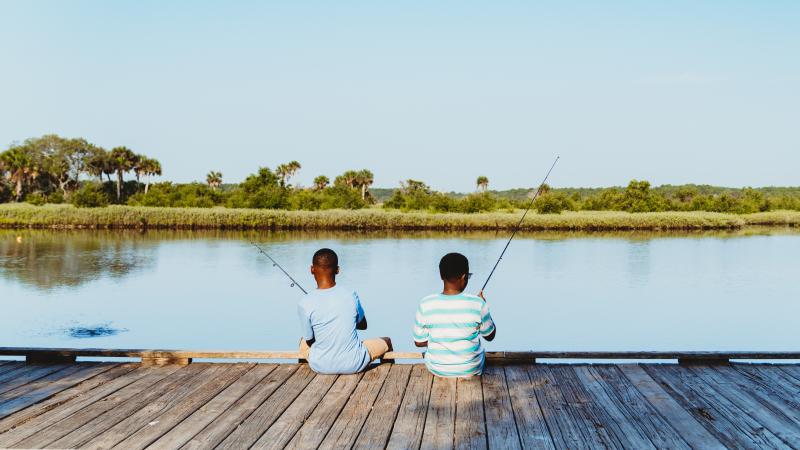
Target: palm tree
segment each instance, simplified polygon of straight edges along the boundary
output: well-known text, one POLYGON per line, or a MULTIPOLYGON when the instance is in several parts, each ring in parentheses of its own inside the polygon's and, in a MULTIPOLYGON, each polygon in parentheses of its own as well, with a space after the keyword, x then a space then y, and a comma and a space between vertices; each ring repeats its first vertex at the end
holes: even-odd
POLYGON ((214 191, 222 184, 222 178, 223 174, 218 171, 211 171, 207 174, 206 181, 210 188, 214 191))
MULTIPOLYGON (((138 153, 135 158, 135 162, 132 169, 136 177, 137 185, 140 183, 140 178, 145 175, 145 170, 147 166, 147 157, 138 153)), ((138 185, 137 188, 138 191, 138 185)))
POLYGON ((357 172, 355 179, 355 184, 361 188, 361 192, 362 200, 366 200, 367 192, 369 187, 373 184, 374 180, 374 176, 372 172, 366 169, 364 169, 357 172))
POLYGON ((138 156, 132 151, 125 146, 113 148, 110 153, 110 167, 117 175, 117 182, 116 187, 117 201, 121 200, 121 192, 123 181, 123 174, 132 170, 137 165, 138 156))
POLYGON ((275 173, 277 174, 280 180, 281 187, 285 187, 289 186, 288 182, 291 177, 293 177, 302 166, 298 161, 294 160, 288 163, 279 165, 276 169, 275 173))
POLYGON ((358 177, 358 172, 353 170, 349 170, 335 178, 334 183, 336 185, 344 185, 353 188, 356 186, 356 180, 358 177))
POLYGON ((489 181, 488 177, 484 176, 479 176, 476 181, 477 188, 482 191, 485 192, 487 191, 489 183, 489 181))
POLYGON ((323 175, 320 175, 314 178, 314 180, 315 190, 323 190, 329 185, 330 181, 330 180, 327 176, 323 175))
POLYGON ((15 201, 21 201, 23 189, 26 183, 37 178, 39 174, 40 168, 32 149, 26 146, 13 146, 6 151, 0 154, 0 161, 8 173, 7 177, 11 183, 15 185, 15 201))
POLYGON ((109 167, 109 156, 107 151, 100 147, 96 147, 92 155, 87 158, 86 165, 86 170, 90 175, 98 177, 101 184, 103 183, 103 174, 106 172, 106 168, 109 167))
POLYGON ((160 162, 158 160, 151 158, 144 158, 144 161, 140 162, 140 166, 142 166, 142 174, 146 176, 147 180, 145 184, 145 194, 147 194, 149 190, 149 186, 151 182, 151 176, 162 176, 162 170, 160 162))

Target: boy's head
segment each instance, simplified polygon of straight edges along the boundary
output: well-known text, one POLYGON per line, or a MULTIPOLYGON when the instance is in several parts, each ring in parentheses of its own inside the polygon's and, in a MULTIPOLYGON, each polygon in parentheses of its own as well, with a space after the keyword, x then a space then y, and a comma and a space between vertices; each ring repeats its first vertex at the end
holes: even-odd
POLYGON ((318 283, 322 280, 333 280, 339 272, 338 257, 334 251, 328 248, 322 248, 314 253, 312 260, 311 272, 314 276, 318 283))
POLYGON ((469 278, 469 266, 468 259, 463 255, 459 253, 448 253, 440 259, 439 267, 440 275, 446 286, 450 286, 462 292, 466 288, 469 278))

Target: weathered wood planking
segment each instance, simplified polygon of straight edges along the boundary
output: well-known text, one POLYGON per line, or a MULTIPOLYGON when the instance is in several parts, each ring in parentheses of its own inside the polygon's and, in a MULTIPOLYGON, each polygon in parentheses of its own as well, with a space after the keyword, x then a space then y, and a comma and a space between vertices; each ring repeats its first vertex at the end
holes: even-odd
POLYGON ((185 444, 207 426, 217 419, 223 417, 229 420, 234 412, 222 415, 240 399, 246 396, 250 398, 263 398, 262 389, 254 389, 258 387, 269 386, 270 382, 264 380, 278 366, 270 364, 256 365, 256 366, 238 379, 219 394, 151 444, 148 448, 155 450, 160 449, 165 450, 179 448, 185 444))
POLYGON ((361 449, 384 448, 388 442, 390 434, 395 424, 395 420, 402 401, 407 390, 408 383, 412 368, 410 365, 392 365, 388 375, 362 428, 353 446, 354 449, 361 449))
POLYGON ((0 362, 0 375, 11 373, 0 386, 0 410, 9 412, 0 421, 0 448, 68 447, 138 449, 207 448, 463 448, 468 449, 523 448, 800 448, 800 370, 794 365, 734 364, 730 366, 657 364, 554 365, 546 364, 489 365, 483 378, 457 379, 434 378, 423 365, 378 365, 361 375, 316 375, 304 364, 195 364, 188 366, 143 367, 137 364, 81 363, 66 365, 26 365, 15 362, 0 362))
POLYGON ((509 389, 503 367, 489 366, 482 377, 483 397, 483 402, 485 413, 485 420, 487 432, 487 444, 489 448, 521 448, 521 443, 514 416, 509 389))
POLYGON ((381 365, 366 372, 355 390, 333 424, 319 447, 321 449, 351 448, 356 440, 380 392, 392 366, 388 365, 381 365))

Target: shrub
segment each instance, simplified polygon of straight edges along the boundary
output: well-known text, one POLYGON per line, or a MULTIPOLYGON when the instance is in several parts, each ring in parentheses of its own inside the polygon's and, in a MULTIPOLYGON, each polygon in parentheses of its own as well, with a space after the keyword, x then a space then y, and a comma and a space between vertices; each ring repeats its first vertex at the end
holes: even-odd
POLYGON ((72 196, 71 203, 77 207, 102 207, 107 206, 109 202, 108 197, 104 189, 96 183, 90 182, 85 182, 72 196))
POLYGON ((47 203, 47 196, 40 192, 34 192, 26 195, 25 194, 24 201, 27 203, 34 205, 39 206, 43 205, 47 203))
POLYGON ((537 198, 534 202, 534 207, 539 214, 559 214, 566 210, 573 209, 572 199, 563 193, 548 193, 537 198))

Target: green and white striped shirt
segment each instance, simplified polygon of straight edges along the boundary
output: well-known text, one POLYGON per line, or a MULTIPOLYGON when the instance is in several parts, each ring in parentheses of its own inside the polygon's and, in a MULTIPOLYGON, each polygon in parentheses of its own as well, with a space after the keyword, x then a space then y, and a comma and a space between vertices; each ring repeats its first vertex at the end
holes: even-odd
POLYGON ((481 336, 489 336, 495 329, 487 302, 475 295, 463 293, 455 295, 436 294, 425 297, 420 301, 416 314, 416 322, 414 328, 414 340, 419 343, 428 341, 428 349, 425 355, 425 362, 428 369, 435 375, 443 377, 464 377, 482 374, 484 365, 484 352, 480 340, 481 336))

